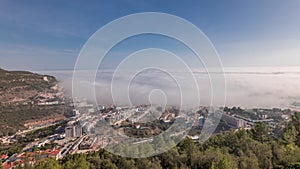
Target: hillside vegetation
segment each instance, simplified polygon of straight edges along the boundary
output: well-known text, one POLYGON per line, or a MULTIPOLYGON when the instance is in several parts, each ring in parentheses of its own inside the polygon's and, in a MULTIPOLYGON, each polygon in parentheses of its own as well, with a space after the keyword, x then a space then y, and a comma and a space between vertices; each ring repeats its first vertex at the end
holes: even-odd
POLYGON ((58 86, 58 81, 52 76, 46 75, 42 75, 34 73, 23 71, 7 71, 0 68, 0 136, 5 135, 10 135, 14 133, 20 129, 25 129, 24 123, 35 122, 44 119, 55 118, 58 116, 63 117, 66 113, 70 111, 68 107, 64 103, 64 97, 58 86))
POLYGON ((7 103, 16 103, 20 102, 23 103, 29 101, 34 97, 39 94, 39 93, 52 91, 51 87, 53 87, 57 82, 57 81, 54 77, 50 76, 41 75, 29 72, 23 71, 8 71, 1 69, 0 70, 0 101, 2 104, 7 103))

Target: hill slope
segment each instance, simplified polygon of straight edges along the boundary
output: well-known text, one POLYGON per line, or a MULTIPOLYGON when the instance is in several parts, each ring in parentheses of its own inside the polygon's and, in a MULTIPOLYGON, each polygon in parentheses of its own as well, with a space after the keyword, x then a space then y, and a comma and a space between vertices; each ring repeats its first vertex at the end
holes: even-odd
POLYGON ((56 83, 57 85, 57 81, 54 77, 50 76, 46 76, 33 73, 24 71, 6 71, 2 69, 0 69, 0 102, 3 103, 9 103, 22 102, 31 101, 33 97, 34 97, 43 92, 55 92, 51 87, 55 86, 56 83))
POLYGON ((42 75, 34 73, 23 71, 7 71, 0 68, 0 136, 14 133, 20 129, 24 129, 27 127, 34 127, 34 125, 42 125, 43 123, 50 122, 54 121, 58 119, 62 119, 65 117, 66 113, 70 112, 70 108, 65 104, 65 99, 57 80, 52 76, 46 75, 42 75))

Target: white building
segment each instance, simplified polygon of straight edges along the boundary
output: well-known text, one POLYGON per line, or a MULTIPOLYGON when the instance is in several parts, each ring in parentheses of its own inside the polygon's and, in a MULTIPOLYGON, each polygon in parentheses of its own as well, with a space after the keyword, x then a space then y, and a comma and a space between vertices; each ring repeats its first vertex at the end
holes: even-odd
POLYGON ((81 137, 82 135, 82 129, 81 125, 77 125, 75 126, 70 126, 65 128, 65 136, 68 137, 81 137))
POLYGON ((246 127, 246 123, 243 119, 239 119, 227 114, 223 114, 222 116, 222 120, 226 121, 229 126, 235 128, 237 128, 246 127))
POLYGON ((65 130, 65 136, 68 137, 73 137, 73 127, 66 127, 65 130))

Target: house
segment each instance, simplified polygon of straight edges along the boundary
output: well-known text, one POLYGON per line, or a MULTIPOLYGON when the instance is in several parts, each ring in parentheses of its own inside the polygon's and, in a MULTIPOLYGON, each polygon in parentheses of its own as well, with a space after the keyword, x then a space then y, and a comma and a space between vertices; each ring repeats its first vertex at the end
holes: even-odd
POLYGON ((137 130, 138 129, 141 127, 140 124, 136 123, 135 122, 134 126, 137 130))
POLYGON ((2 162, 6 160, 7 158, 8 160, 8 155, 4 154, 1 156, 1 158, 2 162))

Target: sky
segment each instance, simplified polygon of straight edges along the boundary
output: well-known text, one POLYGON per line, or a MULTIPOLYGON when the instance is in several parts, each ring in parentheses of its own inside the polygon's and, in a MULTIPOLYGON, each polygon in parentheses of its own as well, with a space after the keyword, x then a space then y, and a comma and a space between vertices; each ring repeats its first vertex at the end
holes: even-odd
MULTIPOLYGON (((115 0, 103 1, 67 1, 63 0, 43 1, 35 0, 19 1, 1 0, 0 5, 0 67, 11 70, 69 70, 73 68, 80 51, 91 35, 104 25, 118 18, 131 14, 142 12, 160 12, 172 14, 185 19, 192 23, 205 33, 215 47, 225 67, 283 66, 300 66, 300 1, 296 0, 283 1, 279 0, 260 0, 242 1, 236 0, 218 1, 214 0, 200 1, 196 0, 192 1, 156 0, 125 0, 119 1, 115 0)), ((130 45, 117 47, 108 63, 117 64, 122 54, 132 52, 136 49, 157 45, 158 37, 149 37, 153 39, 150 44, 146 37, 133 39, 130 45)), ((161 47, 178 48, 178 44, 167 40, 161 47)))

